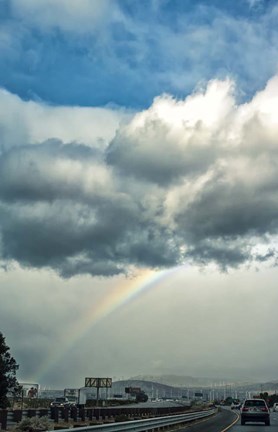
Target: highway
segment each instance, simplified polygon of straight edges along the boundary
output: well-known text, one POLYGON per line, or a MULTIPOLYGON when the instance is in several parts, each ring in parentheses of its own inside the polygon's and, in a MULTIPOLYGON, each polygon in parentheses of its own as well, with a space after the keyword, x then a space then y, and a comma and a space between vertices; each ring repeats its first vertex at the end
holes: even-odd
POLYGON ((239 417, 237 421, 237 416, 239 416, 239 411, 232 411, 229 409, 222 408, 216 415, 211 418, 204 420, 199 421, 194 424, 183 426, 177 430, 180 432, 184 431, 189 432, 227 432, 225 431, 234 432, 278 432, 278 412, 275 413, 271 412, 271 426, 266 426, 262 423, 247 423, 243 426, 241 426, 239 417), (232 427, 231 425, 234 423, 232 427))
POLYGON ((278 432, 278 412, 271 412, 270 417, 270 426, 266 426, 262 423, 246 423, 243 427, 242 425, 241 427, 240 420, 230 429, 230 432, 278 432))
MULTIPOLYGON (((232 424, 237 419, 237 415, 233 411, 225 409, 221 409, 218 413, 208 419, 197 421, 195 423, 180 427, 177 432, 184 432, 182 431, 191 432, 222 432, 232 424)), ((230 432, 233 429, 229 429, 230 432)))

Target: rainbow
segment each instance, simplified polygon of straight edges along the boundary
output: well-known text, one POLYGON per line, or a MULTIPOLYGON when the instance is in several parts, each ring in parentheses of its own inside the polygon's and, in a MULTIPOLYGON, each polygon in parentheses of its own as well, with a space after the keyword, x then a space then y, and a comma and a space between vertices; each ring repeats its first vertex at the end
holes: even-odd
POLYGON ((161 271, 145 270, 138 276, 133 278, 132 280, 126 278, 126 282, 121 281, 109 294, 98 303, 90 307, 87 313, 83 315, 70 332, 70 337, 65 338, 63 345, 58 352, 54 350, 39 366, 37 370, 34 373, 32 378, 34 382, 42 382, 44 377, 48 371, 55 367, 64 356, 71 350, 78 340, 86 335, 95 325, 118 309, 133 301, 139 296, 156 286, 159 281, 163 280, 173 274, 178 269, 175 267, 168 270, 161 271))

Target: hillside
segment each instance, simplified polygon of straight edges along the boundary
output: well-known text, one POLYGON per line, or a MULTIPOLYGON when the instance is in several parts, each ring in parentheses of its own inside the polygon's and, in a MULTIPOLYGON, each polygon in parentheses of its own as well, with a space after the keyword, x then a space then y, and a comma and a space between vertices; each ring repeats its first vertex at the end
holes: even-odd
POLYGON ((188 388, 201 387, 210 387, 230 385, 242 385, 242 382, 235 382, 228 379, 222 379, 202 377, 183 376, 177 375, 160 375, 156 376, 152 375, 138 375, 129 379, 132 380, 149 381, 162 384, 167 386, 188 388))

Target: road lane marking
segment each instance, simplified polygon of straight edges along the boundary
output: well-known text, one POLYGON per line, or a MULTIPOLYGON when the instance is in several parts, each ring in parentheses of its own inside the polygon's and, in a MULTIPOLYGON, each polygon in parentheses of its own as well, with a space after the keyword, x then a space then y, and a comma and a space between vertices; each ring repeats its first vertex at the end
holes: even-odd
POLYGON ((236 420, 227 427, 220 432, 225 432, 230 429, 233 425, 237 423, 240 417, 237 413, 235 413, 237 417, 236 420))

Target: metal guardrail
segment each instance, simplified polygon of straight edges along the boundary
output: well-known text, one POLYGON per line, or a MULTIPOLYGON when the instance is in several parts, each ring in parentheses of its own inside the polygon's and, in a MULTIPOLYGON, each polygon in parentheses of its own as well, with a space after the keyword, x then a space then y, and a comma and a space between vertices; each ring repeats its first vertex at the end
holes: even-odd
MULTIPOLYGON (((108 424, 89 426, 80 427, 74 428, 74 432, 116 432, 129 431, 142 432, 160 428, 177 424, 184 423, 203 418, 208 417, 216 413, 218 411, 215 409, 208 410, 183 414, 151 418, 152 419, 135 420, 131 421, 119 422, 108 424)), ((64 429, 59 432, 68 431, 68 429, 64 429)))

